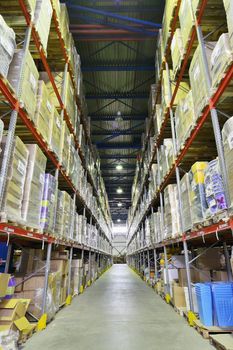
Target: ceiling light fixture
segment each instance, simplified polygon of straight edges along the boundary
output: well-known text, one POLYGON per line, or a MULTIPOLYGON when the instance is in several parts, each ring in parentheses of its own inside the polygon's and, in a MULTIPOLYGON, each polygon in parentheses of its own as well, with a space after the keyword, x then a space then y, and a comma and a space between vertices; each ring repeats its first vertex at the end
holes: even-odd
POLYGON ((122 207, 122 203, 120 201, 117 205, 118 207, 122 207))
POLYGON ((117 222, 121 222, 121 219, 117 219, 117 222))
POLYGON ((120 171, 123 170, 123 166, 121 164, 117 164, 119 165, 116 165, 116 170, 120 171))
POLYGON ((122 188, 119 187, 116 191, 118 194, 122 194, 123 192, 122 188))

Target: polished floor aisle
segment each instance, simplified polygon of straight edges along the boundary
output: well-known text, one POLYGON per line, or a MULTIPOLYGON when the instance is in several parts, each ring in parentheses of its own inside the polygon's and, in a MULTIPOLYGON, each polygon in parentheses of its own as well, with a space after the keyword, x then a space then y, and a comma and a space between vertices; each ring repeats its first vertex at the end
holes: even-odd
POLYGON ((96 350, 164 350, 213 350, 208 341, 203 339, 197 332, 188 326, 185 320, 181 317, 168 305, 132 271, 125 265, 115 265, 81 295, 74 299, 71 306, 65 308, 58 313, 55 320, 48 326, 46 330, 33 336, 26 344, 24 349, 29 350, 96 350))

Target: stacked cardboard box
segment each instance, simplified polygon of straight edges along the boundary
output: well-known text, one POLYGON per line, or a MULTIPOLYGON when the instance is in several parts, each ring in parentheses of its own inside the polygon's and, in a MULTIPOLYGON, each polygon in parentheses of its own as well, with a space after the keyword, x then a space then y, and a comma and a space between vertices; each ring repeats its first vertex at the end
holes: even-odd
MULTIPOLYGON (((19 137, 15 137, 13 143, 13 151, 10 160, 10 164, 8 170, 7 179, 4 193, 2 214, 2 221, 8 219, 17 222, 22 222, 22 205, 24 190, 25 181, 28 158, 29 153, 27 148, 20 139, 19 137)), ((6 143, 6 137, 3 137, 1 147, 4 150, 6 143)), ((3 151, 0 155, 2 162, 2 157, 4 153, 3 151)))
POLYGON ((223 0, 224 5, 226 13, 229 36, 231 48, 233 48, 233 25, 232 21, 233 7, 233 1, 231 0, 223 0))
MULTIPOLYGON (((208 105, 210 96, 210 87, 208 84, 208 80, 206 76, 206 72, 202 55, 202 51, 200 46, 198 46, 193 56, 190 66, 189 71, 189 75, 192 92, 193 96, 194 108, 196 118, 200 117, 202 110, 203 112, 204 107, 208 105)), ((215 43, 207 42, 205 44, 205 51, 208 63, 210 68, 211 55, 213 51, 215 43)))
POLYGON ((57 181, 53 175, 49 174, 45 174, 44 181, 44 187, 41 206, 40 217, 40 226, 43 232, 53 233, 54 232, 56 213, 57 190, 57 181))
MULTIPOLYGON (((47 88, 44 82, 45 81, 40 80, 38 83, 37 100, 36 112, 35 113, 34 120, 35 126, 40 135, 42 135, 44 140, 48 145, 50 144, 52 129, 54 114, 54 107, 51 103, 51 99, 47 88)), ((55 148, 55 152, 56 154, 56 150, 55 148)))
POLYGON ((192 211, 192 224, 200 223, 204 220, 206 215, 207 205, 205 194, 205 188, 204 184, 205 174, 205 169, 207 168, 208 164, 207 162, 197 162, 191 167, 190 174, 190 179, 191 183, 190 192, 190 199, 192 211))
POLYGON ((182 219, 184 233, 185 232, 192 228, 192 211, 190 197, 190 175, 187 173, 186 173, 181 180, 180 184, 181 188, 181 192, 182 210, 182 215, 183 221, 182 219))
POLYGON ((171 28, 174 15, 178 2, 177 0, 168 0, 166 2, 163 19, 162 26, 162 35, 163 47, 165 51, 166 49, 168 41, 168 40, 171 34, 171 28))
POLYGON ((63 167, 66 171, 67 175, 69 172, 69 155, 70 151, 71 135, 65 121, 63 121, 62 124, 62 131, 60 136, 61 144, 62 145, 61 148, 62 152, 61 157, 61 162, 63 167))
POLYGON ((164 203, 165 209, 164 222, 165 228, 164 226, 165 238, 171 237, 175 237, 179 234, 181 233, 180 221, 179 210, 178 199, 177 186, 175 185, 169 185, 165 188, 164 193, 164 203))
POLYGON ((15 47, 16 49, 15 35, 14 31, 9 27, 8 26, 1 15, 0 16, 0 74, 4 77, 6 78, 7 76, 10 64, 13 58, 15 47))
POLYGON ((47 159, 41 150, 37 145, 32 144, 26 145, 29 155, 27 166, 22 206, 22 217, 29 227, 39 228, 40 224, 40 210, 43 192, 44 184, 44 177, 47 159))
POLYGON ((46 0, 37 0, 36 2, 36 6, 35 10, 34 19, 35 28, 39 36, 40 40, 40 41, 45 52, 46 52, 47 47, 51 21, 52 15, 52 7, 50 2, 46 0))
POLYGON ((13 87, 17 93, 20 93, 18 97, 20 98, 20 102, 22 103, 31 119, 34 120, 35 113, 37 104, 37 94, 38 86, 39 74, 33 59, 29 51, 25 54, 24 50, 17 50, 14 55, 12 62, 11 62, 8 74, 8 79, 10 83, 13 87), (21 66, 22 68, 22 75, 21 72, 21 66))
POLYGON ((192 91, 190 90, 184 99, 181 99, 178 104, 176 108, 175 115, 175 123, 177 142, 177 150, 179 151, 181 147, 189 136, 191 131, 194 127, 196 118, 194 110, 192 91))
POLYGON ((182 0, 179 12, 179 18, 181 30, 181 34, 184 48, 186 49, 191 35, 191 31, 192 29, 195 25, 195 17, 197 10, 199 6, 200 0, 192 0, 191 2, 188 0, 182 0))
POLYGON ((80 289, 80 288, 82 285, 82 279, 83 267, 82 260, 80 259, 74 259, 76 260, 72 260, 71 271, 71 286, 72 294, 76 294, 79 293, 80 289))
POLYGON ((71 198, 69 194, 67 192, 58 190, 57 201, 57 212, 56 219, 55 234, 59 237, 69 238, 70 228, 70 222, 71 202, 71 198))
POLYGON ((184 50, 182 38, 181 33, 181 31, 178 27, 175 31, 172 41, 171 46, 172 65, 173 67, 173 76, 175 77, 180 68, 184 55, 184 50))

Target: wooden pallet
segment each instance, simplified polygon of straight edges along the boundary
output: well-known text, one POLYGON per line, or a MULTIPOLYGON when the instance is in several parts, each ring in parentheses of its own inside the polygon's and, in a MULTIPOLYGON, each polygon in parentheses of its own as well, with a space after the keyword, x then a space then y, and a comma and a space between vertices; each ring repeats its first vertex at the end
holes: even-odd
POLYGON ((200 320, 195 320, 194 323, 194 327, 197 331, 200 335, 201 334, 204 339, 209 339, 211 335, 216 334, 222 334, 227 333, 231 334, 233 331, 233 327, 227 328, 222 328, 215 326, 206 326, 202 324, 200 320))
POLYGON ((210 336, 210 341, 211 345, 215 346, 217 350, 233 350, 233 334, 216 334, 218 335, 214 335, 210 336))

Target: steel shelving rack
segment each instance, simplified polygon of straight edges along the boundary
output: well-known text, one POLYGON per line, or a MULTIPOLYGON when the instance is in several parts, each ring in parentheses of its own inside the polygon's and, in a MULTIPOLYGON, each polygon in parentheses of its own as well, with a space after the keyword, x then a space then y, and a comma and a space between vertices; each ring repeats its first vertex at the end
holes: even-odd
MULTIPOLYGON (((161 209, 162 223, 164 223, 164 218, 163 189, 170 183, 176 182, 178 191, 179 211, 181 226, 182 229, 182 206, 180 184, 180 163, 184 162, 189 150, 195 139, 199 134, 210 115, 211 119, 217 153, 222 171, 223 182, 227 198, 229 198, 227 175, 224 156, 220 125, 216 108, 221 97, 224 93, 232 80, 233 76, 233 64, 230 66, 213 96, 209 98, 209 105, 205 107, 197 121, 183 147, 179 152, 177 151, 173 112, 172 108, 181 82, 185 74, 190 59, 192 55, 192 51, 196 39, 201 49, 202 58, 205 64, 206 78, 210 87, 210 78, 206 56, 204 48, 204 39, 201 27, 205 13, 208 9, 208 5, 211 1, 205 0, 201 0, 197 17, 193 11, 193 19, 195 24, 192 29, 185 55, 182 62, 173 93, 170 90, 170 104, 161 127, 160 132, 156 139, 154 146, 147 173, 141 187, 141 191, 133 211, 132 219, 129 225, 128 248, 139 228, 143 226, 144 221, 151 212, 153 213, 153 208, 159 204, 161 209), (133 229, 133 222, 144 190, 148 183, 149 171, 156 158, 158 163, 157 153, 169 121, 170 120, 173 145, 175 152, 175 161, 167 175, 162 180, 161 184, 135 226, 137 227, 133 229)), ((129 251, 128 256, 128 264, 139 271, 142 266, 147 266, 150 270, 150 261, 154 261, 155 271, 155 281, 157 277, 157 255, 159 251, 164 253, 166 271, 168 270, 167 247, 171 247, 177 245, 183 248, 185 256, 185 260, 190 308, 190 320, 194 312, 191 284, 190 266, 192 262, 189 259, 188 249, 197 246, 223 245, 226 262, 226 266, 229 280, 232 280, 232 274, 227 243, 232 244, 233 240, 233 219, 231 213, 228 211, 228 219, 220 221, 211 225, 192 232, 184 232, 180 237, 165 240, 159 243, 148 247, 144 247, 134 251, 129 251)), ((162 63, 162 68, 166 70, 169 77, 169 54, 171 47, 171 41, 178 23, 178 18, 181 0, 178 0, 171 29, 171 35, 165 52, 165 56, 162 63)), ((146 139, 147 146, 152 126, 152 116, 150 117, 149 132, 146 139)), ((155 101, 158 101, 161 79, 158 83, 155 101)), ((170 289, 168 285, 166 285, 166 291, 169 300, 170 289)), ((192 7, 192 0, 188 1, 192 7)))
MULTIPOLYGON (((2 165, 0 173, 0 206, 2 205, 2 201, 6 180, 9 165, 9 161, 12 150, 13 141, 16 131, 18 116, 23 124, 30 133, 32 140, 37 143, 46 155, 53 168, 55 168, 55 176, 63 188, 68 188, 69 192, 72 193, 75 201, 74 212, 77 204, 83 211, 83 215, 98 228, 98 234, 103 236, 109 243, 111 247, 111 225, 101 206, 101 210, 105 223, 104 228, 98 218, 87 205, 85 201, 77 190, 54 154, 48 147, 23 108, 20 103, 20 98, 21 92, 19 83, 18 91, 14 91, 6 79, 0 76, 0 99, 6 103, 11 111, 9 122, 7 138, 2 165)), ((89 264, 91 264, 91 254, 94 254, 94 260, 98 263, 98 267, 104 270, 112 264, 112 257, 111 248, 109 252, 82 244, 78 244, 72 239, 63 240, 50 235, 32 231, 20 226, 16 226, 10 223, 0 223, 0 241, 7 241, 8 247, 8 253, 4 272, 8 272, 11 255, 12 244, 18 242, 29 245, 42 244, 42 249, 47 248, 47 255, 45 267, 45 284, 43 293, 42 314, 40 325, 43 329, 46 325, 46 298, 48 286, 48 278, 50 267, 50 262, 52 245, 60 245, 69 248, 69 266, 67 296, 67 302, 71 303, 71 266, 74 250, 78 249, 81 254, 81 258, 84 263, 85 255, 88 255, 89 264)), ((26 32, 23 47, 24 53, 28 50, 32 42, 36 48, 44 68, 47 73, 59 103, 63 119, 65 120, 70 132, 74 137, 76 148, 79 154, 88 179, 99 202, 97 189, 85 161, 85 157, 82 151, 65 107, 64 108, 63 99, 58 90, 47 59, 26 4, 26 0, 18 0, 17 9, 25 18, 25 30, 26 32)), ((65 44, 60 31, 58 18, 51 0, 51 4, 53 9, 52 19, 56 33, 64 59, 65 71, 69 73, 76 92, 74 76, 65 44)), ((81 120, 88 143, 91 150, 93 152, 91 141, 87 131, 85 116, 81 108, 81 103, 77 94, 75 92, 77 106, 79 110, 81 120)), ((19 79, 20 83, 22 80, 22 72, 25 59, 25 54, 21 64, 21 73, 19 79)), ((93 277, 90 270, 88 285, 90 285, 93 277)))

